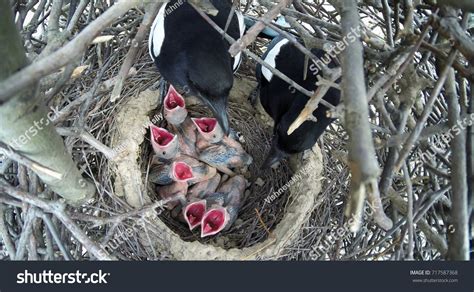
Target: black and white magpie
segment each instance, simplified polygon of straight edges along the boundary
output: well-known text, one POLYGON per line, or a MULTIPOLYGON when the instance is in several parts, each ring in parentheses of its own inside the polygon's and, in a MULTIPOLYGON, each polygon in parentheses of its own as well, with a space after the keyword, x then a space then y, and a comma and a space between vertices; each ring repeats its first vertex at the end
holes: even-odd
MULTIPOLYGON (((264 163, 265 168, 273 165, 290 154, 298 153, 311 148, 327 127, 334 120, 326 116, 327 108, 321 104, 312 114, 317 118, 317 122, 311 121, 306 121, 290 135, 287 134, 288 129, 302 111, 309 99, 306 95, 296 90, 287 83, 278 77, 273 75, 271 71, 259 64, 256 71, 259 84, 261 104, 265 110, 274 120, 273 138, 270 151, 264 163)), ((305 55, 286 39, 280 36, 271 42, 262 58, 269 64, 309 91, 316 90, 317 75, 322 74, 316 65, 310 60, 309 67, 305 65, 305 55), (305 78, 305 66, 307 73, 305 78)), ((326 101, 334 105, 338 104, 340 100, 340 93, 336 88, 331 88, 324 97, 326 101)), ((319 49, 311 49, 312 53, 321 59, 325 55, 324 51, 319 49)), ((335 67, 334 61, 327 66, 335 67)))
MULTIPOLYGON (((164 4, 160 9, 151 29, 149 41, 149 51, 162 77, 186 96, 195 96, 210 108, 216 118, 226 133, 230 131, 227 110, 227 102, 229 93, 233 85, 233 74, 238 68, 241 61, 241 53, 233 59, 228 51, 230 44, 207 22, 197 13, 193 7, 184 0, 175 0, 164 4)), ((210 0, 219 13, 215 16, 209 17, 224 30, 232 7, 232 0, 210 0)), ((243 35, 245 27, 243 15, 236 9, 227 30, 228 34, 236 40, 243 35)))

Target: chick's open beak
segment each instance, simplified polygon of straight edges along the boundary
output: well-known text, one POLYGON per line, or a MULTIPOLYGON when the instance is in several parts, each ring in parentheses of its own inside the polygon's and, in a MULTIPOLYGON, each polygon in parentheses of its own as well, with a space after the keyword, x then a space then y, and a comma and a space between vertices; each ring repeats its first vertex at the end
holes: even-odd
POLYGON ((185 101, 182 95, 178 93, 176 89, 171 85, 170 86, 166 96, 164 100, 164 114, 166 119, 170 124, 177 125, 181 124, 185 119, 188 113, 186 109, 185 101))
POLYGON ((223 230, 229 220, 227 212, 225 208, 220 207, 218 208, 212 209, 206 212, 202 220, 201 225, 201 238, 214 235, 218 233, 223 230))
POLYGON ((194 202, 190 203, 185 207, 184 212, 184 218, 185 220, 188 224, 190 230, 192 230, 196 227, 200 225, 206 211, 206 201, 204 200, 194 202))
POLYGON ((224 132, 225 135, 228 135, 230 131, 229 120, 227 110, 227 100, 226 98, 218 99, 214 99, 211 101, 205 98, 201 98, 201 99, 210 109, 224 132))

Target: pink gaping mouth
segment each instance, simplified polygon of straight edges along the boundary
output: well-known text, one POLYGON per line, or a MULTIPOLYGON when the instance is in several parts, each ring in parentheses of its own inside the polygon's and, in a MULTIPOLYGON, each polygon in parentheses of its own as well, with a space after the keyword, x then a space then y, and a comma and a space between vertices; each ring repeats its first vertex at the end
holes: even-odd
POLYGON ((173 165, 172 169, 173 175, 177 181, 186 182, 194 178, 193 174, 192 169, 187 163, 183 162, 175 162, 173 165))
POLYGON ((218 209, 213 209, 207 212, 204 216, 202 220, 201 227, 201 237, 204 237, 214 235, 220 232, 225 226, 226 217, 225 212, 226 212, 224 208, 220 208, 218 209))
POLYGON ((173 140, 176 137, 165 129, 159 127, 153 126, 151 126, 152 138, 159 146, 165 147, 169 145, 173 140))
POLYGON ((184 108, 185 106, 185 101, 181 94, 178 93, 175 88, 171 85, 170 86, 170 87, 164 101, 165 106, 167 110, 173 110, 180 107, 180 108, 184 108))
POLYGON ((214 118, 199 118, 201 119, 195 118, 197 119, 193 119, 193 121, 201 133, 209 133, 213 131, 216 128, 217 124, 218 124, 216 119, 214 118))
POLYGON ((191 203, 187 205, 184 211, 184 215, 185 219, 187 222, 190 229, 191 230, 200 225, 203 217, 206 211, 206 200, 202 200, 197 202, 191 203))

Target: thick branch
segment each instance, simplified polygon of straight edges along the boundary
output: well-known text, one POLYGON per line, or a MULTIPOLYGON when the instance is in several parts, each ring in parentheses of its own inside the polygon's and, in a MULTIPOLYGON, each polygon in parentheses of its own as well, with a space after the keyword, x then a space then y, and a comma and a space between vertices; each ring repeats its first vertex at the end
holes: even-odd
MULTIPOLYGON (((104 29, 116 20, 116 18, 127 12, 127 11, 142 1, 138 0, 121 0, 115 4, 90 24, 83 29, 74 39, 58 50, 19 71, 0 83, 0 102, 4 102, 10 98, 21 89, 32 85, 38 81, 43 77, 52 73, 74 60, 80 57, 97 35, 104 29)), ((1 0, 7 2, 6 0, 1 0)))
MULTIPOLYGON (((349 135, 349 163, 352 175, 350 200, 347 206, 346 215, 354 220, 350 230, 357 231, 360 227, 362 216, 362 211, 366 195, 366 192, 370 192, 370 196, 380 199, 376 181, 379 174, 379 169, 374 147, 368 118, 369 114, 366 93, 363 54, 363 47, 361 41, 353 35, 355 31, 359 30, 360 20, 356 1, 336 1, 339 5, 339 9, 341 16, 341 22, 343 35, 348 38, 352 36, 355 40, 348 45, 342 54, 342 87, 345 110, 345 126, 349 135)), ((392 223, 387 217, 389 225, 376 222, 384 228, 391 228, 392 223)))
POLYGON ((451 68, 446 83, 446 92, 448 104, 448 114, 450 127, 459 131, 454 137, 451 142, 452 156, 451 183, 452 187, 452 207, 450 211, 450 221, 454 228, 448 236, 449 249, 448 250, 448 258, 452 260, 469 260, 469 233, 468 226, 469 222, 468 207, 466 163, 466 133, 465 129, 459 129, 458 121, 460 120, 460 109, 459 100, 456 87, 455 71, 451 68))

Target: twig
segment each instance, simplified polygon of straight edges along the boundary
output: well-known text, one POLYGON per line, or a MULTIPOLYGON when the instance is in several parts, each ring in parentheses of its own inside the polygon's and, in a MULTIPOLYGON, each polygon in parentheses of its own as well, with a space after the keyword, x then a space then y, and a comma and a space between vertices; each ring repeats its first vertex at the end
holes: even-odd
POLYGON ((5 220, 5 209, 6 209, 4 204, 0 203, 0 235, 5 246, 9 256, 11 260, 14 260, 15 258, 16 253, 16 249, 8 231, 5 220))
POLYGON ((293 0, 280 0, 280 2, 266 13, 266 14, 249 29, 248 29, 247 33, 238 40, 232 44, 229 49, 229 53, 234 57, 235 56, 242 51, 252 43, 253 43, 259 34, 261 32, 265 29, 266 25, 265 23, 269 23, 279 15, 282 9, 289 6, 293 0))
POLYGON ((21 191, 10 186, 5 180, 0 178, 0 191, 4 192, 9 195, 28 204, 38 207, 46 212, 54 214, 83 246, 94 256, 99 260, 115 260, 115 257, 111 256, 96 243, 91 240, 87 235, 65 212, 65 206, 63 203, 56 201, 47 201, 31 195, 29 193, 21 191))
POLYGON ((414 201, 413 194, 413 189, 411 180, 407 165, 405 162, 403 169, 404 177, 406 185, 406 189, 408 201, 407 212, 407 218, 408 242, 408 253, 407 258, 408 260, 412 260, 414 259, 413 255, 414 247, 414 234, 413 211, 413 204, 414 206, 413 199, 414 201))
POLYGON ((424 106, 423 112, 417 123, 415 128, 405 142, 403 147, 395 164, 395 170, 398 171, 402 166, 404 162, 410 153, 413 146, 418 139, 431 112, 434 104, 440 93, 451 69, 451 66, 455 59, 457 54, 457 50, 455 49, 451 52, 445 67, 440 75, 437 83, 435 87, 432 92, 430 97, 424 106))
POLYGON ((79 57, 86 50, 89 45, 100 32, 112 23, 120 16, 141 2, 140 0, 120 0, 109 9, 102 14, 95 20, 87 26, 71 41, 58 50, 26 67, 6 79, 0 83, 0 102, 4 102, 20 90, 35 83, 43 77, 52 73, 79 57))
POLYGON ((160 8, 164 4, 157 2, 151 5, 147 10, 145 14, 142 22, 134 38, 131 42, 130 48, 127 54, 117 77, 116 82, 111 94, 110 101, 114 102, 120 98, 121 92, 125 81, 134 62, 139 50, 140 46, 145 38, 147 33, 155 18, 160 8))
POLYGON ((48 229, 59 248, 65 260, 69 261, 73 259, 73 258, 62 242, 60 237, 49 215, 46 214, 40 210, 37 210, 37 212, 40 218, 41 218, 48 228, 48 229))
MULTIPOLYGON (((294 122, 290 126, 287 132, 288 135, 290 135, 300 127, 305 121, 314 119, 313 112, 318 108, 319 104, 323 99, 326 94, 331 87, 331 85, 325 84, 321 84, 317 89, 311 98, 309 99, 304 108, 294 122)), ((330 78, 329 83, 334 82, 340 78, 341 74, 341 69, 333 69, 330 78)))

